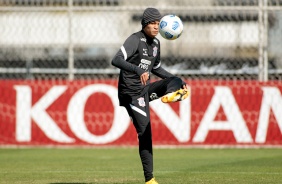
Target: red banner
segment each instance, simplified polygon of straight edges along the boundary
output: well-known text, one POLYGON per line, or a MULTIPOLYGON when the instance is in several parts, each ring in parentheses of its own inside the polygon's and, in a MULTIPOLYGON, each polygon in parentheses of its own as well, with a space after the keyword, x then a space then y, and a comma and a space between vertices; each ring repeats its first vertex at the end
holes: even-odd
MULTIPOLYGON (((1 80, 0 101, 0 145, 67 145, 71 146, 86 145, 100 146, 105 145, 138 145, 137 136, 134 128, 124 108, 119 106, 117 95, 117 80, 100 80, 56 81, 23 81, 1 80)), ((278 81, 273 81, 262 83, 255 81, 229 81, 195 80, 186 82, 191 86, 191 94, 187 100, 170 104, 163 104, 159 99, 150 103, 152 128, 154 145, 275 145, 282 145, 282 83, 278 81)))

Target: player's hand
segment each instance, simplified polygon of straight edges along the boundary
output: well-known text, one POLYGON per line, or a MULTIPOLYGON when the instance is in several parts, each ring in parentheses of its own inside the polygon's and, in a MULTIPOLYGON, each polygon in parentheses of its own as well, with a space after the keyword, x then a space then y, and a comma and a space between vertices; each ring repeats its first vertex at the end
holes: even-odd
POLYGON ((146 85, 146 83, 149 78, 149 73, 148 72, 144 72, 140 77, 140 78, 142 85, 146 85))

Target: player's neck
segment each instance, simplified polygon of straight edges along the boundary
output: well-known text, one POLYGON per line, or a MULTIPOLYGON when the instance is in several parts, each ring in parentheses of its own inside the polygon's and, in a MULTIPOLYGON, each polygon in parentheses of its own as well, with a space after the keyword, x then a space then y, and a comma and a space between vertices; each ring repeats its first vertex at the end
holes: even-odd
POLYGON ((142 31, 144 34, 147 40, 152 40, 156 37, 152 37, 148 35, 144 29, 142 29, 142 31))

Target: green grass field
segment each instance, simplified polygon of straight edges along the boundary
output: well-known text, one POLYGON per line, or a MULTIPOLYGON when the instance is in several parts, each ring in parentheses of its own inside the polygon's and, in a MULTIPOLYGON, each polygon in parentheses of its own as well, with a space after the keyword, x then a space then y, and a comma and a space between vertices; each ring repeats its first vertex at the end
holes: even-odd
MULTIPOLYGON (((50 148, 23 148, 19 149, 3 148, 0 151, 0 183, 30 183, 61 184, 71 183, 76 184, 88 184, 92 183, 103 184, 144 184, 143 174, 137 148, 72 148, 68 149, 50 148)), ((282 183, 282 149, 198 149, 194 148, 160 149, 154 148, 154 174, 157 180, 161 184, 184 184, 188 183, 199 184, 228 184, 232 183, 241 184, 265 184, 282 183)))

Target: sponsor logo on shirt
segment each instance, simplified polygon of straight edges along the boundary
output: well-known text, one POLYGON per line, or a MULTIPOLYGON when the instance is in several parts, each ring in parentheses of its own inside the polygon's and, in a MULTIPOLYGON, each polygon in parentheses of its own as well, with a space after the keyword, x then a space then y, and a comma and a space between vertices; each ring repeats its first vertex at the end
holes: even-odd
POLYGON ((151 65, 151 61, 150 60, 142 59, 141 60, 141 64, 140 62, 139 67, 145 70, 146 72, 148 69, 149 65, 151 65))
POLYGON ((152 93, 150 96, 150 99, 153 100, 158 99, 159 98, 156 93, 152 93))
POLYGON ((141 38, 140 40, 144 42, 146 42, 146 38, 141 38))
POLYGON ((148 56, 147 49, 144 49, 143 47, 143 55, 148 56))
POLYGON ((150 60, 142 59, 141 58, 141 63, 143 63, 149 65, 151 64, 151 61, 150 60))

